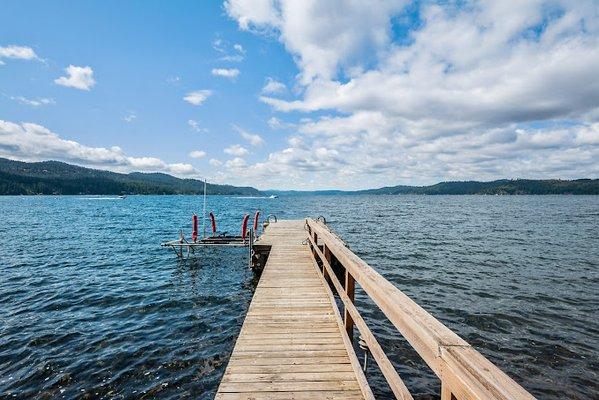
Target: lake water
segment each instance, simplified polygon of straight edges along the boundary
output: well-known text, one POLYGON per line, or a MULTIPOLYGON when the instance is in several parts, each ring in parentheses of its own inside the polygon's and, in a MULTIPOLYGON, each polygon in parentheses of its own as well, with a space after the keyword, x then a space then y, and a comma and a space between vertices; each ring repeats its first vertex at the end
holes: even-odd
MULTIPOLYGON (((211 399, 216 390, 255 288, 256 278, 248 268, 244 249, 210 248, 200 253, 201 258, 179 263, 171 251, 160 247, 159 242, 176 238, 181 228, 189 235, 191 213, 201 211, 201 196, 131 196, 124 199, 80 197, 0 197, 0 398, 190 398, 211 399)), ((337 196, 283 197, 276 199, 261 199, 209 196, 209 209, 215 211, 221 230, 238 233, 243 213, 258 210, 286 219, 322 215, 358 255, 539 398, 598 399, 599 391, 599 196, 337 196)), ((439 394, 439 382, 374 306, 358 290, 357 305, 416 398, 431 398, 439 394)), ((391 397, 375 367, 369 369, 368 377, 379 398, 391 397)))

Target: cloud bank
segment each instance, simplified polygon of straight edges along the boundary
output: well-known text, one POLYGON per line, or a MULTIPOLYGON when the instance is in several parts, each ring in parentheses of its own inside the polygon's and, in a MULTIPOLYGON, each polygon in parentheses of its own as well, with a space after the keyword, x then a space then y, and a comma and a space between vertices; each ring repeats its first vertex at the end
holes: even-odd
POLYGON ((225 3, 225 10, 241 29, 269 38, 275 37, 293 57, 299 70, 297 96, 292 99, 276 97, 277 90, 264 90, 260 99, 280 115, 268 123, 274 128, 292 127, 288 148, 271 153, 265 161, 245 167, 244 174, 221 171, 222 177, 261 178, 266 186, 303 187, 368 187, 403 183, 427 184, 442 180, 503 178, 507 177, 566 178, 599 176, 599 81, 596 77, 599 63, 599 9, 593 1, 542 1, 516 2, 506 1, 428 2, 415 6, 402 1, 350 2, 341 7, 336 2, 277 0, 230 0, 225 3), (299 121, 285 121, 291 112, 305 114, 299 121))
POLYGON ((164 172, 179 176, 197 176, 198 172, 191 164, 178 163, 167 163, 158 158, 152 157, 134 157, 126 155, 122 149, 116 146, 108 148, 86 146, 75 141, 63 139, 45 127, 34 123, 16 123, 8 121, 0 120, 0 156, 23 161, 32 161, 55 160, 62 161, 92 168, 105 169, 117 172, 143 171, 148 172, 164 172))

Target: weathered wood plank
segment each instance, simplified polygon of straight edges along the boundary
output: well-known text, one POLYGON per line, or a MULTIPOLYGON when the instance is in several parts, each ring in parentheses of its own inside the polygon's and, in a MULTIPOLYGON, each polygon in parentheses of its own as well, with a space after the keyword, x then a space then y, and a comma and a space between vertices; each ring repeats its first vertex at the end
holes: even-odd
MULTIPOLYGON (((314 372, 315 368, 314 364, 278 364, 274 365, 234 365, 230 366, 227 372, 232 374, 235 373, 249 373, 268 374, 291 373, 314 372)), ((338 372, 354 372, 351 365, 348 360, 347 363, 318 363, 318 369, 323 371, 338 372)))
POLYGON ((317 399, 338 400, 349 400, 364 399, 360 391, 328 391, 324 393, 321 391, 302 391, 300 392, 262 392, 222 393, 218 393, 215 398, 218 400, 313 400, 317 399))
POLYGON ((251 383, 256 382, 305 382, 334 381, 353 381, 355 378, 353 371, 345 372, 332 371, 320 372, 300 372, 295 371, 291 372, 263 373, 250 373, 230 372, 225 375, 221 382, 225 383, 234 382, 247 382, 251 383))
POLYGON ((346 364, 351 366, 348 355, 331 357, 316 356, 312 357, 303 357, 299 358, 293 357, 252 358, 237 357, 237 355, 233 354, 229 363, 229 366, 246 366, 250 365, 253 366, 258 365, 262 366, 275 365, 293 365, 297 366, 304 365, 311 365, 313 370, 320 368, 316 366, 331 364, 346 364))
POLYGON ((333 381, 303 381, 269 382, 221 382, 219 388, 219 392, 278 392, 301 391, 327 391, 331 390, 336 391, 352 390, 350 391, 361 390, 356 380, 345 381, 341 380, 333 381))

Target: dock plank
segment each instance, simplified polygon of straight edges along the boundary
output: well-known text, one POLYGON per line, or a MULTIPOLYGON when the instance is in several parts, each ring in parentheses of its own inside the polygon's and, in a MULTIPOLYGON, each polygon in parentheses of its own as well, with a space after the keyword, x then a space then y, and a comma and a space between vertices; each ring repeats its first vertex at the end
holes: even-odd
POLYGON ((372 395, 352 349, 348 349, 348 342, 339 317, 318 273, 315 269, 305 240, 307 236, 303 220, 271 223, 256 243, 271 246, 271 250, 215 399, 371 399, 372 395))

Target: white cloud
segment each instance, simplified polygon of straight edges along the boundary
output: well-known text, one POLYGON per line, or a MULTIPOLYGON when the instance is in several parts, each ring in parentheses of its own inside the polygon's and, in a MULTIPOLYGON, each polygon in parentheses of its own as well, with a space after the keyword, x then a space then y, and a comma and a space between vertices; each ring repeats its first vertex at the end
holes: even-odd
POLYGON ((192 130, 199 133, 206 133, 209 131, 205 128, 202 128, 198 122, 192 119, 189 119, 187 123, 192 130))
POLYGON ((227 168, 236 170, 245 167, 247 164, 245 160, 239 157, 236 157, 236 158, 226 161, 224 165, 227 168))
POLYGON ((245 54, 245 51, 242 45, 237 43, 232 47, 237 51, 237 52, 241 54, 245 54))
POLYGON ((241 29, 248 30, 253 26, 275 26, 279 25, 280 17, 277 11, 277 6, 274 0, 249 0, 245 1, 227 0, 224 4, 225 9, 230 16, 237 20, 241 29))
POLYGON ((249 142, 252 146, 260 146, 264 144, 265 142, 261 136, 260 135, 251 133, 238 126, 234 124, 232 126, 234 130, 238 132, 242 137, 244 139, 249 142))
POLYGON ((10 59, 33 60, 40 60, 40 59, 32 48, 26 46, 8 45, 10 46, 0 47, 0 65, 4 64, 3 59, 10 59))
POLYGON ((262 93, 267 94, 278 94, 283 93, 286 89, 286 85, 270 77, 267 77, 266 82, 263 88, 262 89, 262 93))
POLYGON ((288 51, 297 56, 297 60, 301 70, 301 82, 307 83, 318 77, 327 79, 335 77, 338 66, 352 65, 358 58, 363 59, 371 55, 372 51, 389 42, 390 29, 389 16, 400 11, 406 2, 394 0, 372 2, 361 2, 357 1, 341 5, 336 2, 328 2, 316 0, 295 1, 291 0, 270 0, 266 1, 246 0, 230 0, 225 3, 225 9, 231 18, 235 18, 242 30, 272 31, 276 32, 288 51))
POLYGON ((93 77, 93 72, 92 68, 88 66, 82 67, 70 65, 63 70, 67 73, 67 76, 60 77, 54 80, 56 84, 67 87, 72 87, 77 89, 90 91, 89 90, 97 83, 93 77))
POLYGON ((236 43, 231 47, 229 43, 223 39, 218 36, 212 43, 213 49, 222 55, 219 59, 220 61, 233 62, 239 62, 243 61, 245 54, 245 50, 241 44, 236 43))
POLYGON ((198 106, 204 103, 207 99, 209 97, 213 94, 211 90, 197 90, 195 91, 189 92, 183 99, 190 104, 198 106))
POLYGON ((125 122, 130 123, 134 121, 137 117, 136 113, 134 112, 130 112, 122 118, 125 122))
POLYGON ((232 79, 236 78, 240 73, 240 71, 236 68, 213 68, 211 72, 213 76, 218 76, 227 78, 232 79))
POLYGON ((245 148, 240 145, 236 144, 228 147, 224 149, 224 153, 231 155, 240 157, 245 155, 249 153, 249 151, 245 148))
POLYGON ((22 104, 27 105, 34 107, 37 107, 45 105, 52 105, 56 104, 55 100, 51 98, 41 98, 29 99, 22 96, 18 96, 14 97, 11 96, 10 99, 18 102, 22 104))
MULTIPOLYGON (((275 35, 292 55, 299 69, 296 97, 286 101, 265 93, 260 99, 281 112, 297 111, 307 113, 310 118, 287 126, 296 131, 290 139, 290 147, 272 152, 264 162, 254 164, 229 177, 236 179, 260 178, 267 186, 313 185, 367 187, 404 183, 426 184, 445 179, 492 179, 508 177, 568 178, 595 177, 599 174, 597 122, 599 118, 599 82, 596 71, 599 64, 599 15, 593 1, 535 1, 515 4, 508 1, 421 3, 418 23, 399 27, 409 32, 397 42, 391 29, 392 24, 405 24, 400 14, 405 1, 379 1, 376 6, 363 2, 351 2, 339 7, 331 2, 279 0, 256 2, 248 0, 228 0, 224 7, 242 30, 275 35)), ((268 125, 279 130, 283 123, 273 116, 268 125)))
POLYGON ((116 146, 108 148, 102 147, 92 147, 84 145, 72 140, 63 139, 45 127, 34 123, 16 123, 0 120, 0 156, 15 159, 26 161, 57 160, 94 168, 106 169, 118 172, 144 171, 149 172, 161 172, 170 173, 181 176, 197 175, 198 173, 191 165, 178 163, 170 164, 154 157, 137 157, 129 156, 120 148, 116 146))
POLYGON ((218 167, 222 166, 222 162, 219 160, 214 158, 209 160, 209 163, 211 166, 218 167))
POLYGON ((206 152, 199 150, 194 150, 189 153, 189 156, 193 158, 200 159, 206 156, 206 152))
POLYGON ((272 129, 294 129, 298 127, 298 125, 297 124, 284 121, 276 117, 271 117, 267 122, 268 126, 272 129))

